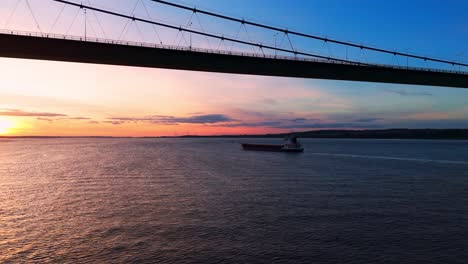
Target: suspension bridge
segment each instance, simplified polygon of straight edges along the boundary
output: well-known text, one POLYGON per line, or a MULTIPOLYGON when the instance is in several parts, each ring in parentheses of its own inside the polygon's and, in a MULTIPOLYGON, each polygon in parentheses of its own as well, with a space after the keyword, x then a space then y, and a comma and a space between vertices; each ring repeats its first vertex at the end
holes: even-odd
POLYGON ((172 24, 152 18, 143 0, 138 0, 145 8, 146 16, 135 14, 135 10, 126 12, 93 5, 90 1, 78 2, 59 0, 47 0, 63 6, 53 23, 53 27, 63 14, 65 8, 78 10, 72 25, 79 13, 84 15, 84 34, 76 35, 54 33, 52 30, 45 32, 28 0, 17 0, 17 5, 12 9, 9 19, 17 12, 18 3, 24 1, 37 27, 37 32, 4 29, 0 31, 0 57, 87 63, 160 68, 225 73, 355 81, 407 84, 451 87, 468 88, 468 64, 461 62, 420 55, 349 42, 268 25, 171 2, 159 0, 146 0, 152 4, 161 5, 191 13, 190 22, 185 25, 172 24), (265 30, 281 36, 289 46, 271 44, 237 36, 229 36, 220 32, 209 32, 200 25, 199 30, 190 26, 193 16, 205 16, 235 24, 247 32, 247 27, 265 30), (133 24, 141 32, 137 25, 151 26, 157 37, 158 41, 135 41, 107 38, 97 14, 126 21, 123 32, 133 24), (346 56, 333 56, 315 51, 308 51, 298 48, 294 43, 294 37, 336 46, 346 50, 346 56), (377 54, 379 58, 388 56, 398 63, 391 64, 348 57, 348 49, 377 54), (179 45, 166 44, 157 33, 162 29, 174 32, 179 38, 179 45), (102 31, 103 37, 97 36, 96 31, 86 20, 87 12, 93 14, 96 23, 102 31), (192 44, 192 36, 204 37, 207 41, 197 47, 192 44), (217 48, 207 48, 209 41, 219 43, 217 48), (406 60, 406 65, 399 65, 398 58, 406 60), (415 66, 410 66, 408 60, 415 61, 415 66), (437 67, 421 67, 430 63, 437 67), (89 30, 94 31, 94 36, 89 36, 89 30), (236 50, 231 49, 235 45, 240 48, 236 50), (185 45, 180 45, 183 39, 185 45))

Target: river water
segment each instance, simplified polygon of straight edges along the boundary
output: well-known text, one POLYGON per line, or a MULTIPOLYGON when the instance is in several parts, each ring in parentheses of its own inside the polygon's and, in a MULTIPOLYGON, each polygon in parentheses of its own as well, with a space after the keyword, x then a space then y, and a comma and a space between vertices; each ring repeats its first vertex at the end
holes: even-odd
POLYGON ((468 141, 304 139, 305 153, 297 154, 242 151, 239 142, 277 143, 274 139, 0 139, 0 263, 326 263, 468 263, 468 141))

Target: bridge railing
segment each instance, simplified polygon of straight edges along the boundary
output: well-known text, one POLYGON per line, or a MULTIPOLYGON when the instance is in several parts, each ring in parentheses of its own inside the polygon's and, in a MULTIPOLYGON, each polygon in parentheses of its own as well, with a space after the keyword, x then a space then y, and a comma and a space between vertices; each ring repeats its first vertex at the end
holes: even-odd
POLYGON ((433 72, 439 72, 457 74, 463 74, 468 75, 468 72, 449 70, 429 68, 390 65, 386 64, 370 63, 361 64, 357 63, 352 63, 340 61, 309 58, 298 56, 292 56, 276 55, 255 53, 234 51, 230 51, 215 49, 198 48, 194 47, 179 46, 131 41, 107 39, 102 38, 78 36, 36 32, 0 29, 0 34, 5 34, 25 36, 48 38, 69 40, 76 41, 84 41, 88 42, 141 47, 188 51, 204 53, 230 55, 263 58, 286 60, 314 62, 349 65, 358 65, 364 67, 367 65, 394 69, 411 70, 433 72))

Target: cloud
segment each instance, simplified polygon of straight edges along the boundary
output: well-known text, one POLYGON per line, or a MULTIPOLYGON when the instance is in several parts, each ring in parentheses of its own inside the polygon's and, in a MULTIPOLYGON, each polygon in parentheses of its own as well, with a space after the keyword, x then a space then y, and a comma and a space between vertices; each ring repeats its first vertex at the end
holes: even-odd
POLYGON ((303 118, 294 118, 296 119, 292 119, 291 122, 302 123, 307 121, 307 119, 303 118))
POLYGON ((383 119, 381 118, 363 118, 354 120, 356 122, 369 123, 379 121, 383 119))
POLYGON ((456 117, 454 113, 438 112, 425 112, 421 113, 417 113, 411 114, 406 116, 405 119, 414 120, 436 120, 451 119, 455 119, 456 117))
MULTIPOLYGON (((107 119, 112 120, 114 120, 124 122, 151 122, 153 119, 150 117, 112 117, 107 119)), ((113 121, 104 121, 107 123, 111 123, 113 121)))
POLYGON ((277 105, 279 102, 277 100, 270 98, 263 98, 261 101, 262 103, 270 105, 277 105))
POLYGON ((198 124, 215 123, 228 122, 233 121, 235 120, 225 115, 217 114, 212 114, 210 115, 200 115, 188 117, 181 117, 165 116, 160 119, 164 122, 177 123, 187 123, 198 124))
POLYGON ((257 111, 241 108, 235 108, 233 109, 228 109, 227 112, 236 117, 236 119, 244 120, 267 121, 288 120, 293 119, 297 119, 300 121, 296 113, 289 111, 266 110, 262 111, 257 111))
MULTIPOLYGON (((52 121, 69 120, 74 120, 78 121, 83 120, 91 120, 91 118, 83 117, 73 117, 55 118, 56 119, 50 118, 45 118, 42 116, 40 117, 38 117, 37 120, 43 121, 47 121, 52 122, 52 121)), ((53 115, 49 117, 55 117, 57 117, 53 115)), ((50 116, 46 116, 48 117, 50 116)))
POLYGON ((227 122, 236 121, 228 116, 220 114, 208 114, 206 115, 194 115, 187 117, 168 116, 162 115, 143 117, 115 117, 109 118, 109 120, 121 122, 146 122, 158 124, 174 125, 181 124, 211 124, 227 122))
POLYGON ((0 116, 6 116, 25 117, 65 117, 68 115, 56 113, 42 112, 30 112, 17 109, 0 109, 0 116))
POLYGON ((388 89, 387 92, 397 94, 401 96, 433 96, 433 94, 428 92, 413 92, 407 91, 403 89, 388 89))
POLYGON ((90 124, 99 124, 100 122, 92 120, 87 122, 90 124))
POLYGON ((70 118, 65 118, 63 119, 72 120, 89 120, 92 118, 82 117, 72 117, 70 118))
POLYGON ((383 119, 373 117, 354 119, 349 117, 344 119, 349 121, 332 120, 325 118, 318 118, 290 117, 285 117, 281 114, 277 115, 274 113, 260 113, 254 112, 253 115, 254 119, 238 119, 232 122, 225 124, 218 124, 212 125, 218 127, 262 127, 278 129, 336 129, 359 128, 379 128, 383 125, 372 123, 383 119))
POLYGON ((108 123, 114 125, 120 125, 126 123, 123 121, 103 121, 103 123, 108 123))
POLYGON ((283 123, 280 121, 265 121, 261 122, 243 122, 227 124, 219 125, 217 126, 228 127, 274 127, 279 126, 283 123))
POLYGON ((296 118, 298 119, 268 120, 263 121, 241 122, 236 122, 225 124, 218 124, 213 126, 222 127, 265 127, 279 129, 336 129, 359 128, 380 128, 384 126, 376 124, 370 124, 374 121, 379 119, 364 119, 359 122, 335 122, 328 120, 313 119, 309 120, 304 118, 296 118))
POLYGON ((54 121, 54 119, 48 118, 39 117, 36 119, 42 121, 46 121, 50 122, 54 121))

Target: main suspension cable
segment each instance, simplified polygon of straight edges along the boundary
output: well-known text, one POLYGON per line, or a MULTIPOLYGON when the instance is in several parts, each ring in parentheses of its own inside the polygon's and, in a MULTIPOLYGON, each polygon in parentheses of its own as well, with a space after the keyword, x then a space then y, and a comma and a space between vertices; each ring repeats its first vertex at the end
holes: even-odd
POLYGON ((306 56, 313 57, 325 60, 357 65, 366 66, 370 66, 371 64, 348 60, 337 58, 330 57, 304 52, 299 51, 280 48, 267 45, 240 40, 228 37, 213 34, 185 28, 181 26, 178 27, 176 26, 154 21, 137 17, 119 13, 90 6, 86 5, 63 0, 51 0, 53 1, 62 3, 81 8, 84 8, 111 15, 129 19, 133 21, 138 21, 159 26, 168 28, 176 30, 205 36, 218 39, 222 41, 227 41, 234 42, 250 46, 255 46, 261 49, 267 49, 279 51, 287 53, 291 53, 295 55, 302 55, 306 56))
POLYGON ((363 45, 358 44, 350 42, 342 41, 299 32, 281 28, 258 23, 250 21, 244 19, 240 19, 204 10, 201 10, 194 7, 190 7, 162 0, 151 0, 151 1, 181 9, 189 10, 195 12, 223 19, 250 25, 258 27, 281 32, 287 34, 295 35, 299 36, 323 41, 352 47, 362 49, 370 50, 372 51, 390 54, 397 56, 401 56, 418 59, 426 61, 432 61, 447 64, 462 66, 468 66, 468 64, 459 62, 439 59, 401 52, 384 49, 363 45))

